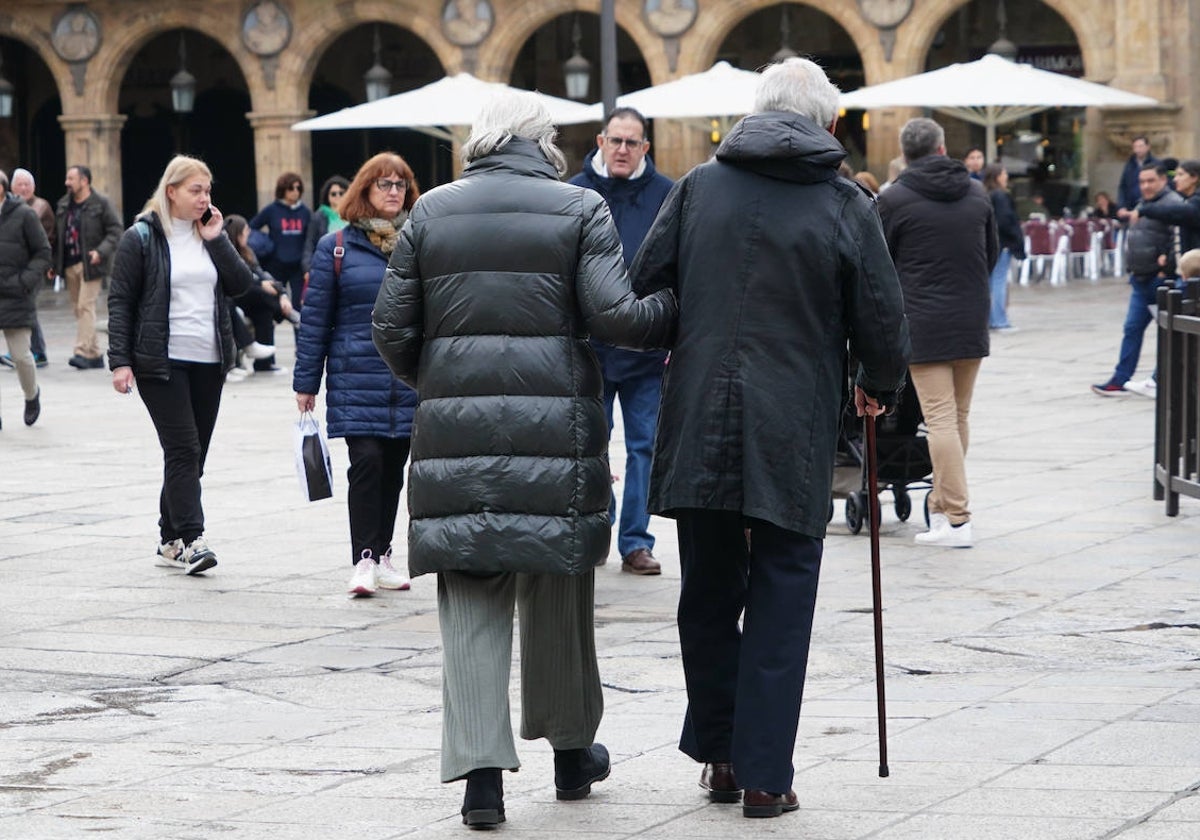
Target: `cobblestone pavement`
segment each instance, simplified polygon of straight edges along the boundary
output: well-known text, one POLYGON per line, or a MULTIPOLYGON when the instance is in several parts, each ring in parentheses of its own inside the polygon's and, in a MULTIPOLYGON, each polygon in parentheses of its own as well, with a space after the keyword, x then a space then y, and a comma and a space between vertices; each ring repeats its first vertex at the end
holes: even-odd
MULTIPOLYGON (((1179 518, 1167 518, 1151 496, 1152 402, 1141 398, 1101 399, 1087 390, 1112 370, 1127 298, 1123 283, 1014 290, 1011 310, 1019 331, 995 336, 977 386, 970 458, 976 547, 967 551, 914 547, 919 512, 905 523, 885 504, 882 538, 891 776, 878 779, 867 536, 848 534, 840 501, 830 529, 795 765, 801 811, 775 820, 745 821, 736 807, 707 804, 696 784, 700 769, 675 749, 685 698, 674 623, 679 561, 671 522, 655 519, 662 577, 632 578, 612 562, 597 572, 597 631, 607 706, 599 737, 614 754, 613 775, 582 803, 555 802, 549 746, 521 742, 522 772, 506 776, 507 837, 645 838, 752 837, 1020 840, 1183 840, 1200 836, 1200 502, 1184 499, 1179 518)), ((40 373, 44 410, 36 427, 20 425, 20 390, 11 371, 0 374, 0 830, 2 838, 354 838, 360 840, 461 836, 461 786, 438 784, 440 653, 433 578, 419 577, 411 590, 352 602, 343 592, 349 569, 343 443, 334 441, 335 499, 302 503, 293 466, 291 376, 259 377, 227 387, 205 481, 208 535, 221 563, 207 578, 190 579, 152 565, 161 456, 141 401, 113 394, 107 373, 66 366, 74 329, 65 295, 47 293, 42 304, 53 364, 40 373)), ((280 362, 291 365, 292 336, 280 330, 280 362)))

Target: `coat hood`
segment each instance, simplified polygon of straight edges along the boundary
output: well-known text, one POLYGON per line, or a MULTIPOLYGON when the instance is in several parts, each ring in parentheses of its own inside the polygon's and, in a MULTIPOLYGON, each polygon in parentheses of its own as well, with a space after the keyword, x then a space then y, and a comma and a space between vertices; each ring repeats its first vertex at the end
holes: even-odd
POLYGON ((519 175, 550 178, 558 181, 560 176, 554 166, 545 156, 536 142, 526 138, 514 136, 498 149, 469 163, 464 172, 464 176, 499 171, 509 171, 519 175))
POLYGON ((927 199, 943 202, 957 201, 967 194, 972 184, 972 179, 961 161, 941 155, 931 155, 912 161, 896 181, 908 187, 927 199))
POLYGON ((601 175, 595 170, 594 161, 599 152, 599 148, 594 148, 586 154, 583 164, 580 179, 572 182, 577 183, 582 179, 583 185, 596 191, 607 199, 611 197, 618 200, 626 196, 630 198, 632 204, 637 205, 644 189, 654 181, 658 171, 649 155, 644 157, 644 166, 641 174, 635 178, 615 178, 601 175))
POLYGON ((25 202, 22 198, 14 193, 8 192, 0 203, 0 215, 6 215, 14 211, 16 208, 25 202))
POLYGON ((833 179, 837 173, 837 168, 847 154, 841 144, 826 130, 807 117, 788 112, 765 112, 750 115, 741 120, 729 133, 717 149, 716 158, 722 162, 769 177, 801 183, 816 183, 833 179))

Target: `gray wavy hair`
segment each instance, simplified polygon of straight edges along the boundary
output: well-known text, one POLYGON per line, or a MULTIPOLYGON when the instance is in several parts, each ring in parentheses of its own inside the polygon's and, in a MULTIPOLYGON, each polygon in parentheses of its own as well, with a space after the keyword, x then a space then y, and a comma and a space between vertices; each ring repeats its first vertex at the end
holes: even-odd
POLYGON ((780 111, 800 114, 811 119, 823 128, 829 127, 837 116, 840 90, 828 78, 821 66, 808 59, 793 57, 769 66, 764 70, 756 91, 754 112, 780 111))
POLYGON ((561 176, 567 173, 566 157, 555 144, 557 132, 548 109, 530 92, 509 90, 498 94, 482 107, 472 126, 471 134, 462 147, 462 158, 468 164, 500 149, 514 137, 520 137, 536 142, 546 158, 561 176))

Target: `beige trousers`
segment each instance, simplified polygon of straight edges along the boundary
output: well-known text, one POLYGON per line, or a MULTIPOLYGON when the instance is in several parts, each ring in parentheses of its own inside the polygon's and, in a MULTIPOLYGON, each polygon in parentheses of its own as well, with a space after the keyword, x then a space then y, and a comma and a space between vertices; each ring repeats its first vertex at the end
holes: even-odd
POLYGON ((22 390, 26 401, 32 400, 38 393, 35 362, 30 346, 32 329, 28 328, 4 328, 3 332, 9 353, 13 361, 22 390))
POLYGON ((928 432, 928 441, 933 471, 933 488, 929 497, 929 512, 946 514, 953 526, 970 520, 969 499, 965 462, 969 441, 969 410, 981 359, 963 359, 944 362, 910 365, 910 373, 918 396, 928 432))
POLYGON ((98 358, 101 354, 96 332, 96 303, 101 290, 102 283, 101 279, 85 280, 84 267, 83 262, 64 268, 64 274, 70 299, 74 308, 74 313, 77 323, 77 336, 73 353, 91 359, 98 358))
POLYGON ((438 574, 438 610, 443 642, 443 718, 441 780, 454 781, 479 768, 517 769, 520 764, 514 746, 509 702, 514 606, 520 611, 521 738, 528 740, 546 738, 556 750, 591 746, 604 710, 594 639, 594 572, 576 576, 507 573, 485 578, 452 572, 438 574))

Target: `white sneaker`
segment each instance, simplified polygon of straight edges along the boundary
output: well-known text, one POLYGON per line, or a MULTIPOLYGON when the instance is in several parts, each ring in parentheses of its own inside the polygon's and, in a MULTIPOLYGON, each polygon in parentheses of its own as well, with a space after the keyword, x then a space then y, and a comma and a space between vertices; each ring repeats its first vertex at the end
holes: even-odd
POLYGON ((377 585, 378 564, 371 555, 370 550, 364 550, 361 558, 354 566, 354 572, 348 585, 348 592, 355 596, 370 596, 376 593, 377 585))
POLYGON ((186 569, 186 563, 181 559, 184 548, 181 540, 177 539, 170 542, 161 544, 157 547, 155 564, 162 567, 177 569, 186 569))
POLYGON ((948 519, 944 528, 916 534, 915 539, 916 544, 946 547, 969 548, 973 546, 971 522, 967 521, 956 526, 950 525, 948 519))
POLYGON ((187 575, 198 575, 217 565, 217 559, 214 552, 208 546, 205 539, 202 535, 197 537, 183 549, 181 556, 187 575))
POLYGON ((935 531, 950 527, 950 523, 948 518, 944 513, 937 512, 930 514, 929 523, 929 531, 935 531))
POLYGON ((410 590, 410 578, 394 567, 392 563, 392 552, 389 548, 380 559, 377 572, 377 583, 380 588, 392 590, 410 590))
POLYGON ((248 357, 255 360, 269 358, 275 354, 275 347, 272 345, 264 345, 255 341, 243 348, 243 353, 248 357))
POLYGON ((226 375, 225 380, 228 383, 234 383, 243 381, 250 375, 245 369, 238 367, 234 367, 229 370, 226 375))
POLYGON ((1138 395, 1152 399, 1156 399, 1157 389, 1157 382, 1152 378, 1148 378, 1142 381, 1138 381, 1130 380, 1124 384, 1125 390, 1138 395))

